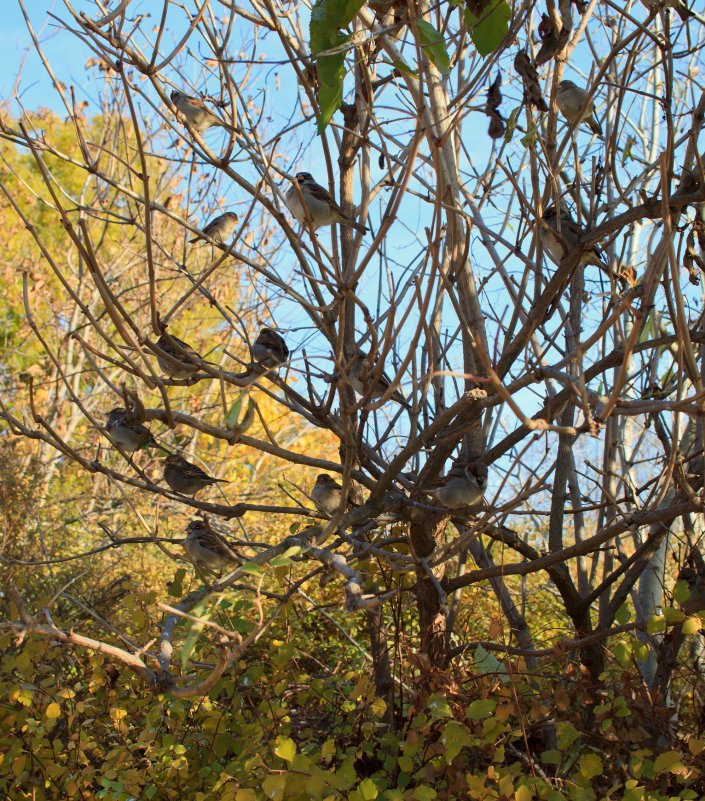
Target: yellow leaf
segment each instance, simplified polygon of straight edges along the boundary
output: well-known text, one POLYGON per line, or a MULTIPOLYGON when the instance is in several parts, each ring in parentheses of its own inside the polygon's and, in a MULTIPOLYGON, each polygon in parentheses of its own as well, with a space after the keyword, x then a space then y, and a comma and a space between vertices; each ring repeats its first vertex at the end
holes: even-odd
POLYGON ((235 801, 257 801, 257 797, 255 791, 249 788, 242 788, 237 790, 235 794, 235 801))
POLYGON ((698 616, 689 616, 683 623, 682 630, 684 635, 690 635, 695 634, 703 627, 703 623, 698 616))
POLYGON ((387 707, 385 700, 380 697, 375 697, 370 706, 373 715, 380 719, 385 714, 387 707))
POLYGON ((693 756, 696 756, 702 752, 705 747, 705 739, 691 738, 688 742, 688 748, 690 752, 693 756))
POLYGON ((53 702, 49 704, 46 709, 45 713, 47 718, 51 720, 59 718, 61 715, 61 709, 58 703, 53 702))
POLYGON ((293 762, 296 755, 296 743, 290 738, 282 736, 278 736, 274 750, 275 755, 290 763, 293 762))
POLYGON ((579 762, 580 773, 586 778, 590 779, 602 773, 603 769, 603 763, 599 756, 595 754, 586 754, 581 756, 579 762))
POLYGON ((514 795, 515 801, 531 801, 533 798, 533 793, 530 788, 524 785, 520 787, 516 790, 514 795))

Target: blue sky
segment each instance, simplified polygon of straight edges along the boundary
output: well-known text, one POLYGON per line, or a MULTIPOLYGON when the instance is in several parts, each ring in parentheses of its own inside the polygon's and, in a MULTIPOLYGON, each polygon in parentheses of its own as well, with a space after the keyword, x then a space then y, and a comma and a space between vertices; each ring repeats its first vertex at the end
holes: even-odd
MULTIPOLYGON (((0 84, 0 96, 5 100, 9 99, 14 87, 18 69, 22 69, 20 94, 23 104, 31 108, 41 105, 58 108, 56 95, 47 91, 47 75, 38 56, 31 47, 31 40, 19 4, 11 0, 7 0, 2 6, 3 17, 0 29, 0 62, 2 66, 0 84)), ((67 33, 58 30, 56 24, 48 16, 49 11, 63 17, 66 8, 57 0, 26 0, 25 7, 31 22, 59 79, 67 83, 81 84, 84 73, 85 53, 75 47, 67 47, 67 33)))

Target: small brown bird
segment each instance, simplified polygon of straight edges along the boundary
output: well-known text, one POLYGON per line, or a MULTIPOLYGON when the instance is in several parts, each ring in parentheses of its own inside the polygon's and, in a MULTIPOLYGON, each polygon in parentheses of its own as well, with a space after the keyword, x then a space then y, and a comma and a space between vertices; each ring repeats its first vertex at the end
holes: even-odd
POLYGON ((274 330, 267 327, 263 327, 253 345, 252 350, 254 360, 262 365, 266 367, 276 367, 284 363, 288 360, 290 352, 283 337, 274 330))
POLYGON ((226 540, 216 533, 211 527, 207 520, 195 519, 190 522, 187 528, 187 537, 181 543, 189 560, 197 567, 202 566, 212 571, 216 571, 239 563, 237 556, 228 545, 226 540))
MULTIPOLYGON (((319 474, 311 493, 311 497, 314 503, 321 513, 332 518, 339 509, 342 501, 342 487, 333 477, 328 474, 319 474)), ((346 509, 350 506, 359 506, 362 500, 361 494, 358 488, 351 485, 345 507, 346 509)))
POLYGON ((173 491, 186 495, 194 495, 201 489, 215 483, 230 483, 226 480, 218 479, 210 476, 198 466, 189 462, 177 454, 172 454, 164 459, 164 480, 173 491))
MULTIPOLYGON (((580 236, 580 230, 577 224, 565 207, 561 206, 559 215, 555 206, 551 204, 544 212, 542 216, 548 227, 542 229, 542 243, 557 265, 569 253, 577 248, 580 236)), ((580 263, 585 266, 589 264, 604 268, 608 268, 597 249, 593 248, 582 255, 580 263)))
POLYGON ((199 363, 203 359, 192 347, 182 340, 165 332, 159 338, 156 343, 165 355, 157 354, 157 361, 162 371, 168 376, 175 379, 186 379, 199 372, 199 363))
POLYGON ((588 93, 570 80, 564 80, 559 83, 556 98, 558 109, 571 126, 576 127, 582 122, 586 122, 595 135, 602 136, 602 129, 596 118, 594 102, 590 101, 588 93))
POLYGON ((147 427, 139 423, 128 422, 128 416, 126 410, 121 407, 116 407, 108 413, 105 429, 113 442, 126 452, 134 452, 154 443, 151 433, 147 427))
MULTIPOLYGON (((376 366, 370 362, 368 356, 365 352, 358 350, 348 370, 348 380, 352 388, 358 395, 363 396, 369 391, 371 385, 370 378, 375 371, 376 366)), ((382 372, 371 391, 371 399, 376 400, 386 393, 391 385, 389 378, 382 372)), ((402 405, 405 409, 410 409, 410 405, 399 390, 395 389, 390 397, 402 405)))
POLYGON ((488 473, 487 466, 479 462, 470 462, 465 465, 457 464, 452 467, 446 477, 437 482, 429 488, 428 493, 434 495, 441 504, 451 509, 458 509, 476 505, 481 502, 486 488, 488 473))
POLYGON ((285 203, 297 221, 305 224, 307 216, 314 231, 320 227, 338 223, 352 227, 359 232, 366 233, 367 228, 346 216, 327 190, 315 182, 310 173, 306 172, 298 172, 295 177, 296 185, 292 184, 285 196, 285 203), (303 205, 300 198, 303 198, 303 205))
POLYGON ((225 128, 233 132, 238 131, 235 127, 225 122, 208 108, 206 106, 202 100, 188 95, 179 91, 172 91, 170 97, 172 102, 182 116, 194 130, 202 134, 211 127, 218 126, 225 128))
POLYGON ((202 239, 209 238, 218 244, 223 244, 232 237, 236 229, 239 218, 237 214, 233 212, 227 212, 210 220, 204 228, 201 235, 196 236, 189 240, 190 243, 194 243, 202 239))

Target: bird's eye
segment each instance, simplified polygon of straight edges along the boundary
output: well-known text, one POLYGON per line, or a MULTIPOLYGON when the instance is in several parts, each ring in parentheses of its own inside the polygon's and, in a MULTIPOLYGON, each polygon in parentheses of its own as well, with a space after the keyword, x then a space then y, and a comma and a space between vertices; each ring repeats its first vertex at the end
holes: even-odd
POLYGON ((484 476, 477 476, 476 478, 478 485, 482 487, 484 485, 485 481, 485 480, 484 476))

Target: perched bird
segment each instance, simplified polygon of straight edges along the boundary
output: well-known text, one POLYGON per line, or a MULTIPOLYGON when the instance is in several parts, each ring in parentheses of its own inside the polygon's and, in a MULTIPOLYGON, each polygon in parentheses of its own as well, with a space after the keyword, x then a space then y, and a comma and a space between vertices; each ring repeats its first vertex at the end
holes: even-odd
POLYGON ((105 428, 112 441, 126 452, 135 452, 150 444, 154 443, 151 433, 147 427, 139 423, 130 422, 126 410, 121 407, 117 407, 110 411, 107 417, 105 428))
POLYGON ((286 362, 290 353, 285 341, 283 337, 274 330, 267 327, 263 327, 260 332, 252 347, 252 351, 254 360, 265 367, 276 367, 286 362))
POLYGON ((693 12, 689 9, 685 0, 642 0, 642 5, 649 11, 657 11, 661 8, 670 8, 676 10, 682 22, 684 22, 691 17, 694 16, 693 12))
POLYGON ((479 462, 470 462, 465 465, 457 464, 452 467, 447 476, 429 488, 428 492, 434 495, 441 504, 451 509, 458 509, 479 504, 482 501, 486 486, 488 474, 487 466, 479 462))
POLYGON ((198 466, 189 462, 177 454, 172 454, 165 458, 163 475, 166 482, 173 491, 187 495, 194 495, 201 489, 214 483, 228 483, 228 481, 210 476, 198 466))
MULTIPOLYGON (((552 258, 557 264, 569 253, 577 248, 580 235, 580 230, 577 224, 565 207, 561 206, 559 215, 555 206, 548 206, 542 216, 548 227, 542 230, 542 241, 552 258)), ((600 256, 598 249, 594 248, 583 253, 580 263, 584 265, 591 264, 604 268, 608 268, 600 256)))
POLYGON ((588 93, 570 80, 564 80, 559 83, 556 97, 558 108, 570 125, 576 127, 584 121, 596 135, 602 136, 602 129, 596 118, 594 103, 588 100, 588 93))
POLYGON ((353 227, 357 232, 366 233, 367 228, 346 216, 327 190, 315 182, 310 173, 306 172, 298 172, 295 177, 296 183, 289 188, 285 196, 285 202, 295 219, 301 223, 305 223, 308 216, 314 231, 320 227, 338 223, 353 227), (301 203, 301 196, 306 207, 301 203))
POLYGON ((202 361, 201 357, 192 347, 182 340, 165 332, 158 339, 156 344, 166 355, 157 355, 157 359, 160 369, 168 376, 175 379, 188 379, 199 371, 198 362, 202 361))
POLYGON ((179 112, 192 128, 200 133, 207 131, 211 127, 216 126, 220 126, 234 132, 238 129, 225 122, 208 108, 203 101, 179 91, 173 91, 170 96, 173 103, 179 112))
MULTIPOLYGON (((328 474, 319 474, 311 493, 311 497, 319 511, 326 516, 331 517, 339 510, 342 500, 342 487, 333 477, 328 474)), ((360 505, 362 501, 361 494, 358 488, 351 485, 345 507, 360 505)))
MULTIPOLYGON (((375 372, 375 365, 370 363, 365 366, 368 356, 365 352, 358 350, 348 370, 348 380, 353 390, 359 395, 363 396, 369 391, 371 375, 375 372)), ((388 391, 391 383, 388 377, 382 372, 372 389, 371 396, 372 401, 379 398, 388 391)), ((410 405, 399 390, 394 389, 391 398, 410 410, 410 405)))
POLYGON ((191 244, 207 237, 213 240, 218 244, 222 244, 231 238, 236 228, 239 219, 237 214, 233 212, 226 212, 209 221, 203 229, 202 235, 196 236, 189 240, 191 244))
POLYGON ((226 541, 212 529, 207 520, 195 519, 190 522, 187 528, 187 537, 181 543, 189 560, 197 567, 203 566, 212 571, 231 566, 239 561, 236 555, 228 546, 226 541))

